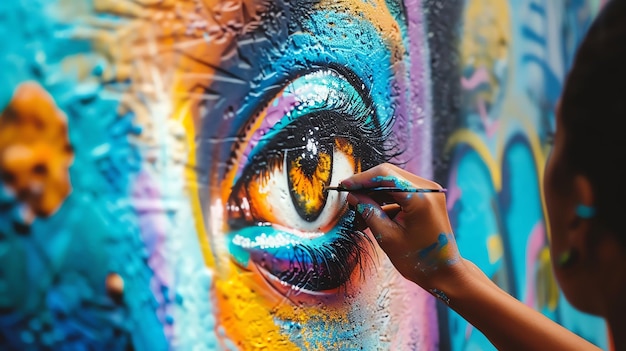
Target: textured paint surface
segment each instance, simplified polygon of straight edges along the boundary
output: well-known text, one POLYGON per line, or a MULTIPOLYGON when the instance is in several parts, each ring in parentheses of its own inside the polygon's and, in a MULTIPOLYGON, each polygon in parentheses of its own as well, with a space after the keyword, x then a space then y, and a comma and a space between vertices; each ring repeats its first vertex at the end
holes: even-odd
MULTIPOLYGON (((607 346, 603 324, 574 311, 560 295, 550 272, 543 202, 539 191, 543 162, 549 150, 546 138, 554 124, 553 108, 575 48, 602 1, 570 1, 566 5, 548 1, 324 0, 317 1, 207 0, 0 0, 0 78, 0 324, 0 350, 316 350, 321 349, 462 350, 491 349, 487 341, 461 319, 439 306, 437 299, 403 279, 369 237, 354 229, 354 211, 345 204, 345 194, 320 191, 353 173, 388 160, 426 177, 435 177, 448 188, 448 204, 461 251, 511 294, 601 346, 607 346)), ((446 303, 445 292, 432 293, 446 303)))
POLYGON ((429 174, 430 103, 423 12, 418 0, 405 5, 391 1, 235 1, 19 0, 0 3, 0 33, 7 38, 0 43, 3 84, 0 88, 0 154, 2 181, 0 235, 0 349, 66 350, 313 349, 391 348, 435 350, 438 340, 435 299, 402 279, 368 237, 353 228, 354 212, 345 205, 345 194, 328 195, 321 189, 362 169, 392 159, 422 173, 429 174))

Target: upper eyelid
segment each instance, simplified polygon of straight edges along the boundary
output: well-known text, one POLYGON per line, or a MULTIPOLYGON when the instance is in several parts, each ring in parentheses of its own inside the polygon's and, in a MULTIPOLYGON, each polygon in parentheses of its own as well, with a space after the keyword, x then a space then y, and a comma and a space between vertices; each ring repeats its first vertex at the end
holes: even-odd
MULTIPOLYGON (((314 79, 325 74, 335 79, 335 86, 325 88, 341 95, 350 97, 350 100, 346 101, 336 96, 331 101, 330 94, 323 99, 318 101, 319 105, 315 106, 312 112, 303 112, 295 116, 289 115, 301 105, 305 105, 304 100, 300 102, 300 105, 294 106, 288 111, 283 111, 282 116, 279 120, 266 127, 262 130, 263 134, 259 137, 255 131, 243 146, 244 140, 240 141, 244 151, 239 158, 239 166, 233 184, 237 184, 237 180, 245 171, 247 165, 255 158, 256 154, 263 153, 274 143, 274 139, 289 126, 299 122, 301 118, 306 118, 310 113, 319 112, 340 110, 351 112, 357 114, 374 111, 370 99, 363 99, 364 92, 360 91, 360 87, 355 87, 353 83, 343 75, 331 70, 325 70, 312 73, 301 77, 293 81, 282 90, 276 96, 272 101, 280 101, 281 94, 286 92, 293 93, 295 84, 300 79, 310 76, 314 79), (343 89, 344 85, 350 87, 350 91, 343 89), (358 96, 350 96, 351 92, 358 96), (355 99, 361 100, 356 104, 355 99)), ((267 114, 277 112, 271 109, 276 107, 270 102, 266 108, 267 114)), ((377 117, 371 121, 362 121, 363 118, 359 118, 359 123, 368 122, 371 124, 377 123, 377 117)), ((330 123, 322 123, 317 125, 322 127, 330 123)), ((260 121, 260 126, 264 121, 260 121)))
MULTIPOLYGON (((288 148, 275 149, 274 144, 287 139, 277 140, 275 138, 266 145, 264 149, 251 156, 242 172, 242 177, 245 173, 249 173, 250 167, 254 169, 260 164, 266 163, 270 159, 266 156, 273 156, 268 154, 267 151, 274 151, 271 153, 277 156, 282 155, 286 151, 303 147, 306 146, 298 144, 292 148, 286 149, 288 148)), ((373 128, 375 127, 357 120, 343 120, 347 123, 351 123, 349 130, 358 130, 352 127, 356 126, 373 128)), ((348 136, 340 135, 334 136, 322 136, 319 140, 333 140, 337 137, 341 137, 345 138, 348 136)), ((318 123, 322 129, 329 124, 327 123, 318 123)), ((318 116, 316 117, 310 117, 317 119, 323 118, 318 116)), ((302 120, 292 122, 296 124, 302 120)), ((288 134, 289 137, 294 134, 288 134)), ((282 131, 286 131, 283 127, 282 131)), ((303 118, 307 118, 305 115, 303 118)), ((280 136, 280 133, 276 134, 280 136)))

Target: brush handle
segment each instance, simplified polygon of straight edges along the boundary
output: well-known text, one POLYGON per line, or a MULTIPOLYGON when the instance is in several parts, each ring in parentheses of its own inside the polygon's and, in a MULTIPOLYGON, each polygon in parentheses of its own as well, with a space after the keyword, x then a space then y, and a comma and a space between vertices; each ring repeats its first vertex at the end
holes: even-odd
POLYGON ((360 188, 356 189, 349 189, 342 187, 326 187, 325 190, 332 190, 342 192, 354 192, 358 193, 381 192, 396 192, 419 193, 435 193, 446 192, 448 189, 436 189, 414 188, 385 187, 360 188))

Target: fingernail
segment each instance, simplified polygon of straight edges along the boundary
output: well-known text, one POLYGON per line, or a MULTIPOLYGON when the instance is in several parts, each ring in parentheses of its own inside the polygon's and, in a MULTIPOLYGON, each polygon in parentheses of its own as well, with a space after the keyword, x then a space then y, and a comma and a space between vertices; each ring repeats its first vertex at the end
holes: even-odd
POLYGON ((338 186, 347 189, 357 189, 362 187, 362 185, 357 183, 355 183, 349 179, 347 179, 340 182, 339 182, 338 186))
POLYGON ((355 206, 359 203, 358 198, 354 195, 350 193, 349 192, 346 198, 348 203, 354 206, 355 206))
POLYGON ((371 216, 374 210, 374 206, 370 204, 364 203, 360 203, 356 204, 356 209, 358 213, 360 213, 362 217, 366 220, 371 216))

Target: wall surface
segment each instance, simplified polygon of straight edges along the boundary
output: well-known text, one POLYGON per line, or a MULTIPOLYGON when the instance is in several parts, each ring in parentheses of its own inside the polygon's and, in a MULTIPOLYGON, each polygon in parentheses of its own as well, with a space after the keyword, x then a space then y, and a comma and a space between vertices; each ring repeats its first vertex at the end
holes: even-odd
MULTIPOLYGON (((549 234, 545 216, 545 205, 540 190, 545 161, 549 156, 551 139, 555 128, 554 110, 578 44, 603 2, 591 1, 472 0, 463 2, 462 9, 451 3, 446 10, 459 17, 457 74, 458 90, 440 99, 434 94, 435 111, 450 105, 457 106, 454 123, 441 114, 443 128, 435 123, 434 136, 443 131, 448 132, 437 148, 435 159, 445 159, 447 163, 437 174, 437 179, 448 186, 448 209, 462 255, 474 262, 498 285, 526 304, 536 309, 580 335, 608 350, 604 321, 577 312, 567 302, 558 289, 551 269, 548 246, 549 234)), ((493 349, 483 335, 454 313, 447 313, 446 321, 449 345, 453 350, 493 349)), ((434 68, 432 78, 435 83, 442 80, 434 68)), ((442 44, 432 43, 430 51, 436 51, 442 44)))
POLYGON ((346 206, 345 195, 323 192, 323 187, 381 162, 392 162, 448 186, 448 206, 462 254, 477 263, 496 283, 530 306, 606 349, 606 332, 602 320, 576 312, 562 297, 551 274, 540 182, 554 124, 553 110, 577 46, 603 1, 498 0, 318 0, 13 0, 0 2, 0 182, 0 350, 318 350, 322 349, 409 350, 492 350, 486 338, 420 288, 403 279, 368 235, 354 227, 354 211, 346 206))

